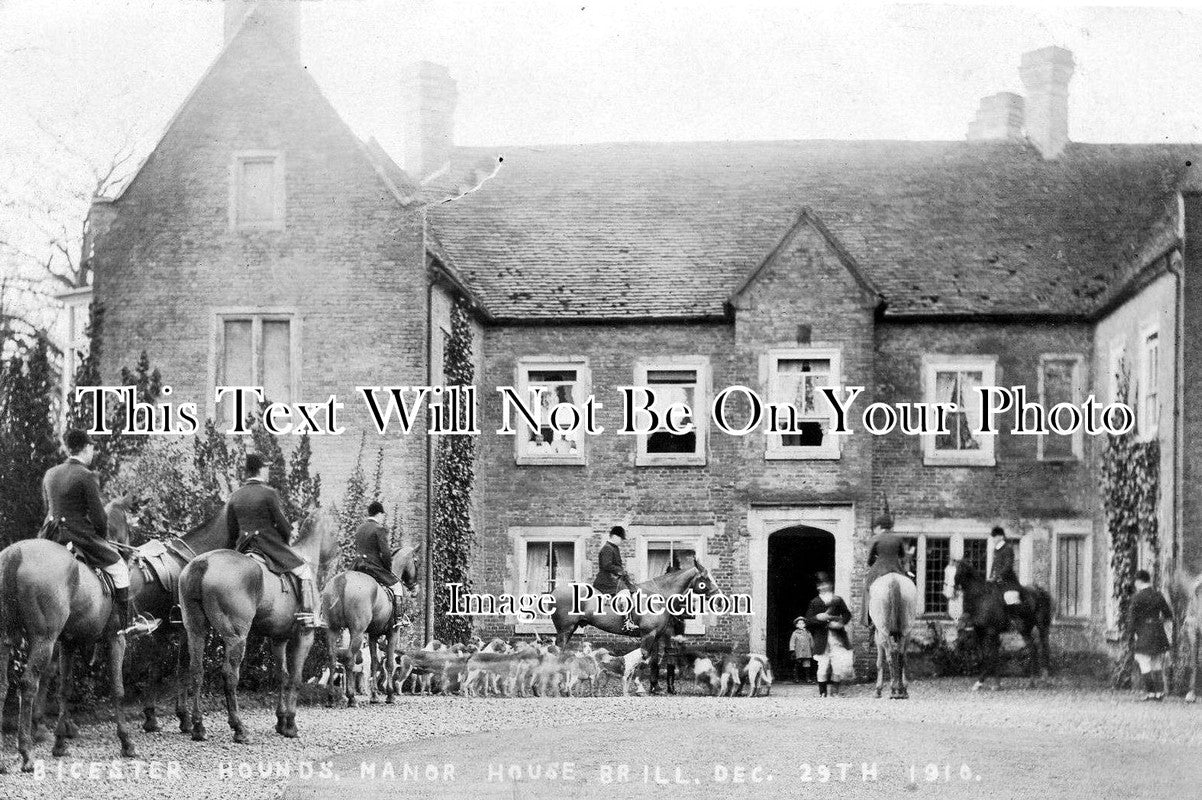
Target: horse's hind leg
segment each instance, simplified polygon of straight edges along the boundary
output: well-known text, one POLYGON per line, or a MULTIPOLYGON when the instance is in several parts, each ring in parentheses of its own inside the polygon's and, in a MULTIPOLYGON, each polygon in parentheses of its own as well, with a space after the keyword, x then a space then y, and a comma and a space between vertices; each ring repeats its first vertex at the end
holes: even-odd
POLYGON ((188 643, 186 634, 177 637, 176 668, 173 678, 173 683, 175 695, 175 711, 179 724, 180 733, 188 734, 191 730, 191 715, 188 708, 188 702, 187 686, 189 678, 188 643))
POLYGON ((124 635, 116 635, 110 640, 108 650, 109 672, 111 689, 110 693, 116 725, 118 738, 121 744, 121 756, 128 758, 136 758, 137 754, 129 733, 125 715, 124 705, 125 695, 123 677, 124 658, 126 647, 126 640, 124 635))
MULTIPOLYGON (((396 670, 396 654, 399 636, 399 630, 393 626, 385 638, 387 650, 384 661, 384 675, 385 681, 386 703, 391 704, 395 703, 396 688, 392 677, 396 670)), ((373 647, 373 656, 377 653, 373 647)), ((376 676, 373 671, 373 682, 376 676)))
POLYGON ((8 774, 8 755, 6 751, 5 740, 3 733, 4 714, 3 712, 8 694, 9 682, 8 678, 13 646, 6 634, 0 634, 0 775, 8 774))
POLYGON ((328 681, 326 687, 326 706, 333 708, 337 694, 336 683, 339 633, 333 628, 326 628, 328 681))
POLYGON ((876 646, 877 663, 876 668, 877 671, 875 693, 877 698, 881 698, 883 693, 883 686, 887 659, 884 645, 878 635, 875 642, 876 646))
POLYGON ((1184 700, 1188 703, 1195 703, 1197 698, 1197 689, 1199 642, 1200 638, 1197 626, 1192 618, 1188 618, 1185 623, 1188 643, 1188 655, 1190 662, 1190 676, 1189 689, 1184 700))
POLYGON ((21 680, 20 713, 18 736, 18 751, 22 759, 22 772, 33 772, 32 753, 32 721, 35 703, 42 679, 50 662, 53 651, 54 638, 35 639, 30 638, 26 664, 21 680))
POLYGON ((351 631, 350 642, 348 649, 344 657, 344 688, 347 707, 357 707, 357 692, 355 667, 359 660, 362 648, 364 633, 351 631))
POLYGON ((58 705, 58 714, 55 732, 55 743, 51 752, 54 757, 63 757, 68 754, 69 726, 70 728, 69 687, 73 679, 75 652, 73 647, 61 646, 59 654, 59 675, 56 696, 56 701, 58 705))
MULTIPOLYGON (((271 646, 276 673, 277 691, 277 701, 275 710, 277 721, 275 729, 277 733, 283 735, 286 717, 286 706, 285 699, 288 676, 287 639, 273 639, 271 646)), ((334 681, 334 675, 331 671, 330 681, 334 681)), ((349 679, 344 676, 344 681, 349 679)))
MULTIPOLYGON (((188 674, 184 701, 186 706, 191 699, 191 736, 194 741, 205 741, 207 737, 201 703, 204 673, 203 663, 206 635, 206 631, 202 629, 197 631, 189 630, 187 634, 188 674)), ((186 721, 181 717, 181 725, 186 721)))
POLYGON ((297 697, 302 680, 304 663, 308 652, 312 645, 314 634, 312 630, 302 629, 288 644, 287 650, 288 670, 288 677, 286 682, 285 705, 285 719, 282 733, 285 737, 294 738, 298 736, 296 721, 297 697))
POLYGON ((225 636, 225 651, 222 669, 229 727, 234 731, 233 742, 245 744, 250 743, 250 738, 239 715, 237 691, 240 675, 240 666, 245 654, 247 642, 246 637, 238 633, 225 636))
POLYGON ((149 651, 149 662, 146 683, 143 693, 143 713, 144 719, 142 727, 145 732, 151 733, 160 731, 161 727, 158 721, 156 703, 158 690, 163 674, 162 662, 166 655, 166 642, 164 636, 156 632, 153 636, 149 637, 145 645, 149 651))

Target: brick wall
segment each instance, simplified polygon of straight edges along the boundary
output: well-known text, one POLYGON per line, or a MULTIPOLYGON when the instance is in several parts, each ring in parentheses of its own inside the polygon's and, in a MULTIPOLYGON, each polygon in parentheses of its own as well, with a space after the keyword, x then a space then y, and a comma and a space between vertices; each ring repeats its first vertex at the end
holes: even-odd
MULTIPOLYGON (((426 372, 426 287, 421 214, 401 208, 362 154, 358 142, 321 95, 309 74, 289 61, 259 27, 248 26, 200 84, 124 196, 115 205, 116 219, 98 244, 96 292, 106 311, 103 348, 105 375, 111 379, 144 348, 174 390, 175 401, 194 399, 205 409, 211 394, 216 309, 281 307, 294 309, 301 333, 299 400, 320 401, 335 393, 346 402, 346 435, 314 439, 315 466, 323 475, 323 502, 337 501, 359 448, 360 434, 370 422, 354 388, 359 385, 423 383, 426 372), (281 231, 235 232, 229 228, 230 168, 233 152, 243 150, 282 150, 286 165, 286 225, 281 231)), ((370 470, 377 445, 386 447, 387 503, 399 502, 406 529, 425 530, 425 436, 379 438, 369 432, 366 458, 370 470)))

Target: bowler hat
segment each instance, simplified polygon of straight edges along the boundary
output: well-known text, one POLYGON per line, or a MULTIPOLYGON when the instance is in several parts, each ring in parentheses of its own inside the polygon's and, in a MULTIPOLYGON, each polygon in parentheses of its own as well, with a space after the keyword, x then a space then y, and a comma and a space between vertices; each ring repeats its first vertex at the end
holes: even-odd
POLYGON ((615 525, 610 529, 609 534, 611 536, 616 536, 624 540, 626 539, 626 533, 625 528, 619 525, 615 525))
POLYGON ((372 501, 367 508, 367 514, 369 517, 384 513, 384 507, 382 503, 378 501, 372 501))

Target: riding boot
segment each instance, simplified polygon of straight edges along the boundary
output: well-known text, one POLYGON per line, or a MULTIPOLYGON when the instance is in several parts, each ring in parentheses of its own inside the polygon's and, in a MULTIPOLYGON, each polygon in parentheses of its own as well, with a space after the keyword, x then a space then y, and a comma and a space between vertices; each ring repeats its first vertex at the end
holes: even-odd
POLYGON ((157 629, 161 621, 140 614, 136 614, 129 587, 114 588, 113 602, 118 616, 118 632, 124 634, 142 635, 150 633, 157 629))
POLYGON ((315 580, 303 577, 300 581, 300 610, 296 616, 306 628, 318 628, 326 626, 321 614, 321 609, 315 580))
POLYGON ((405 621, 405 615, 403 605, 403 594, 396 592, 392 594, 393 606, 393 627, 401 627, 405 621))

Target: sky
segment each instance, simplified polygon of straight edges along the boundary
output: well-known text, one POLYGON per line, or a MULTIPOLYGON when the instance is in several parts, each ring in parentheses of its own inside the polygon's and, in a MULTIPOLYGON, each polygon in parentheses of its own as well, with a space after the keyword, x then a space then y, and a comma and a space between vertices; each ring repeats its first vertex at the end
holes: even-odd
MULTIPOLYGON (((981 97, 999 91, 1022 92, 1017 69, 1021 53, 1053 43, 1073 50, 1077 65, 1070 87, 1069 136, 1079 142, 1202 141, 1202 10, 1165 7, 874 5, 695 0, 691 2, 432 2, 428 0, 302 0, 302 58, 352 128, 400 156, 402 77, 408 64, 423 59, 445 64, 458 83, 456 143, 493 146, 610 141, 845 138, 858 139, 961 139, 981 97)), ((81 211, 77 196, 89 187, 89 167, 106 161, 125 144, 144 154, 222 46, 222 4, 218 0, 0 0, 0 197, 45 198, 46 213, 68 220, 81 211)), ((0 227, 35 253, 46 245, 43 227, 0 213, 0 227)), ((12 253, 0 252, 0 277, 18 268, 12 253)))

